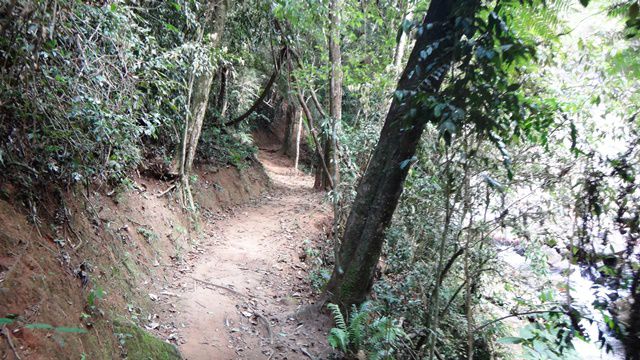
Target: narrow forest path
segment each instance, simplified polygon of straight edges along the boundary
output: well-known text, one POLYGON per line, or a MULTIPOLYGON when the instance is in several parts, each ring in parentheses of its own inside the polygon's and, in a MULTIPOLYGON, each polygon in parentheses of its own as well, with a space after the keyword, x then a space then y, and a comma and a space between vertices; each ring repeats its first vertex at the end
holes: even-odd
POLYGON ((258 156, 272 182, 271 190, 253 203, 233 209, 229 213, 203 215, 204 236, 198 245, 198 255, 188 261, 188 268, 173 274, 181 291, 177 300, 171 306, 178 332, 180 350, 187 360, 214 359, 315 359, 330 352, 326 342, 326 334, 330 325, 326 316, 311 315, 304 319, 295 319, 293 314, 303 306, 314 301, 309 280, 309 264, 305 262, 304 249, 320 238, 329 221, 329 208, 322 201, 322 194, 312 189, 313 178, 302 173, 294 174, 291 161, 274 150, 261 150, 258 156))

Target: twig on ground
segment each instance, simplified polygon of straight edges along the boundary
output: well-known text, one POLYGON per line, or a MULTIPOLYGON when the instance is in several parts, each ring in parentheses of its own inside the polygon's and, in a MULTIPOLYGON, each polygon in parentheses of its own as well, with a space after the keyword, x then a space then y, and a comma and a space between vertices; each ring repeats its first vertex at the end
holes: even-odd
POLYGON ((134 224, 145 227, 149 228, 150 226, 143 224, 134 220, 129 217, 127 217, 127 220, 134 224))
POLYGON ((315 360, 315 359, 305 348, 301 347, 300 349, 302 353, 308 357, 313 360, 315 360))

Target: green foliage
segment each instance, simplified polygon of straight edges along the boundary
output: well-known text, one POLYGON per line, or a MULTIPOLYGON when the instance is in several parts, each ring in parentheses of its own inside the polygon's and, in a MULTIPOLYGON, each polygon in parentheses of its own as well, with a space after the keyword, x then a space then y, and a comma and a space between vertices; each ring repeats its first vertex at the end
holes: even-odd
POLYGON ((505 337, 498 339, 497 343, 506 344, 520 344, 524 349, 524 355, 526 359, 551 359, 555 360, 568 359, 580 359, 573 349, 571 341, 573 333, 566 331, 566 323, 564 323, 562 315, 558 316, 558 313, 550 313, 541 321, 537 321, 522 328, 519 337, 505 337))
POLYGON ((100 287, 96 287, 96 288, 90 290, 89 294, 87 298, 87 304, 90 309, 95 309, 95 308, 97 304, 97 300, 100 300, 104 298, 105 294, 104 290, 100 287))
POLYGON ((329 344, 335 349, 342 351, 343 353, 353 355, 361 353, 365 353, 368 359, 393 359, 397 347, 401 346, 403 340, 410 342, 407 336, 397 322, 387 317, 376 317, 374 312, 369 303, 364 302, 359 308, 353 307, 347 322, 339 306, 331 303, 327 304, 327 308, 331 311, 336 327, 332 328, 329 333, 328 340, 329 344))
MULTIPOLYGON (((178 145, 188 99, 188 80, 191 73, 201 71, 212 61, 223 63, 225 58, 234 59, 221 48, 211 48, 206 37, 204 42, 192 41, 202 27, 199 17, 205 2, 196 1, 181 5, 176 2, 133 6, 123 3, 107 5, 64 0, 38 5, 33 1, 26 1, 17 7, 9 5, 8 24, 0 41, 0 58, 4 65, 0 80, 0 137, 7 140, 0 143, 0 166, 3 170, 2 175, 25 184, 51 182, 62 184, 90 183, 96 181, 120 182, 146 158, 171 158, 178 145), (34 10, 21 12, 22 6, 34 10)), ((245 158, 235 158, 240 165, 245 158)))
POLYGON ((54 331, 60 333, 73 333, 78 334, 87 333, 86 329, 74 327, 67 327, 63 326, 55 327, 49 324, 43 323, 35 323, 31 324, 28 324, 24 327, 28 329, 45 330, 49 330, 54 331))

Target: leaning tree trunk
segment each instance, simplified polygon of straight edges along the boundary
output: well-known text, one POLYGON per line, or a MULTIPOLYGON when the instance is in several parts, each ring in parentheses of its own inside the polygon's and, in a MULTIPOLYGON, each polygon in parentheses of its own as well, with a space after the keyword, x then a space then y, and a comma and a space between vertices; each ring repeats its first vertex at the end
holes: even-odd
POLYGON ((381 253, 385 234, 397 205, 409 169, 408 165, 414 155, 426 123, 436 121, 431 107, 419 109, 409 92, 418 91, 422 92, 421 98, 427 98, 438 93, 444 77, 454 59, 452 49, 461 37, 461 30, 455 26, 455 18, 463 12, 473 14, 477 8, 478 0, 432 0, 422 26, 422 31, 416 42, 405 69, 398 83, 396 94, 406 94, 394 97, 368 168, 361 181, 348 219, 340 248, 337 255, 333 273, 327 289, 332 301, 344 306, 361 303, 365 300, 372 286, 375 269, 381 253), (426 57, 421 56, 421 51, 437 42, 433 53, 426 57))
POLYGON ((329 131, 324 133, 324 145, 326 164, 331 175, 331 179, 318 167, 315 186, 327 190, 338 184, 340 179, 338 149, 338 133, 340 130, 342 115, 342 87, 343 79, 341 49, 340 48, 340 22, 341 0, 331 0, 329 6, 330 33, 329 34, 329 59, 331 67, 330 74, 329 114, 330 118, 330 127, 329 131))

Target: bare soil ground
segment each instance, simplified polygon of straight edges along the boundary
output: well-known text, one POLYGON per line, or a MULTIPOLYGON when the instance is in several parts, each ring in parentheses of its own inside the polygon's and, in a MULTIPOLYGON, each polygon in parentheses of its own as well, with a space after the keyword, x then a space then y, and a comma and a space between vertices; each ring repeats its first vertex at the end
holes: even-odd
POLYGON ((174 325, 158 327, 158 335, 176 342, 187 360, 212 359, 315 359, 328 357, 332 352, 326 342, 326 336, 331 324, 327 316, 316 311, 304 311, 305 316, 295 316, 303 308, 318 301, 309 280, 310 267, 303 250, 322 237, 330 225, 330 209, 322 200, 322 193, 312 190, 313 178, 302 173, 294 174, 291 161, 274 150, 262 150, 258 157, 266 169, 272 183, 272 190, 249 204, 219 214, 203 213, 203 236, 185 258, 183 264, 165 276, 165 282, 158 282, 155 296, 163 309, 158 317, 174 325))

